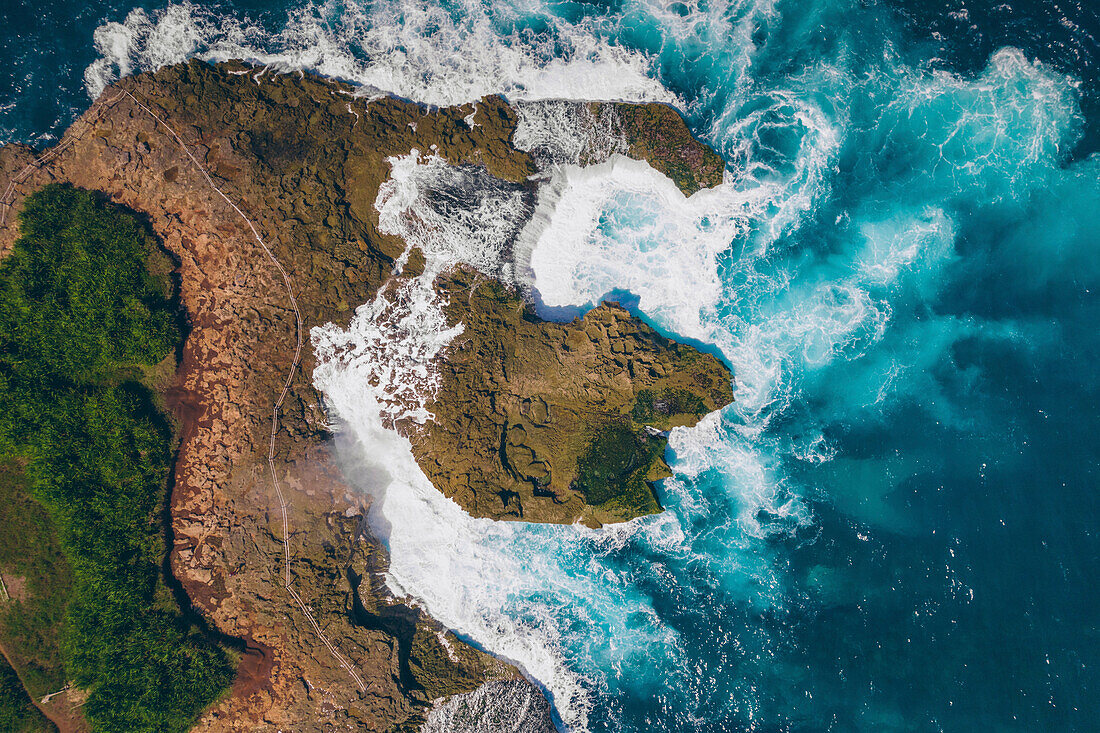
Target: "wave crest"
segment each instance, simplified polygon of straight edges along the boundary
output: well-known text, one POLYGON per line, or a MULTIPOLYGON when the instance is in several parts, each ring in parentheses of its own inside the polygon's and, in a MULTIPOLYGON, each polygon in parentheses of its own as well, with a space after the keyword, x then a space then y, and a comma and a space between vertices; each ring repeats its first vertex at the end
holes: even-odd
POLYGON ((537 31, 520 25, 514 11, 492 8, 471 0, 463 0, 451 8, 389 0, 368 4, 330 2, 291 9, 278 31, 184 1, 156 11, 132 10, 123 23, 109 22, 96 29, 94 40, 99 57, 85 72, 86 89, 93 98, 116 78, 197 57, 209 61, 240 59, 285 71, 305 70, 357 84, 365 94, 387 93, 434 106, 456 105, 500 93, 512 100, 564 98, 671 102, 676 100, 653 76, 649 55, 610 42, 585 23, 550 22, 537 31))

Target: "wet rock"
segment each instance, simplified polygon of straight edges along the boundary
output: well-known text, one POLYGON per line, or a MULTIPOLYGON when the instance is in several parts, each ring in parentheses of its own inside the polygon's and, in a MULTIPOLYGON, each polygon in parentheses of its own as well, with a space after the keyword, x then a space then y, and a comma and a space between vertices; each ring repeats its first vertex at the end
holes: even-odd
POLYGON ((549 705, 539 691, 524 680, 488 682, 472 692, 455 696, 440 703, 430 712, 426 724, 420 729, 423 733, 555 733, 555 728, 552 719, 549 705))

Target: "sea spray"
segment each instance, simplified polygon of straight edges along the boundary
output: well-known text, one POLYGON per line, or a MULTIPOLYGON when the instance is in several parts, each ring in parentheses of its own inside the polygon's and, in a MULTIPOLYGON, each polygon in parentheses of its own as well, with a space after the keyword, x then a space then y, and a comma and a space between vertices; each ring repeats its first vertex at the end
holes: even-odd
MULTIPOLYGON (((437 274, 461 263, 497 277, 509 276, 511 245, 524 221, 538 221, 520 190, 471 169, 449 167, 439 157, 411 155, 391 159, 392 177, 380 187, 377 203, 382 230, 401 236, 425 253, 425 273, 409 280, 397 276, 355 314, 348 330, 331 325, 313 330, 313 345, 319 361, 313 377, 341 434, 341 462, 351 480, 376 497, 370 520, 390 551, 389 587, 396 593, 418 599, 438 619, 494 653, 513 661, 548 690, 563 721, 574 730, 585 730, 594 693, 625 684, 654 659, 684 659, 677 630, 664 623, 623 563, 642 548, 654 556, 653 568, 662 584, 677 583, 666 567, 689 558, 693 530, 671 514, 597 531, 576 527, 535 526, 474 519, 432 487, 416 465, 407 439, 392 429, 398 419, 431 420, 428 406, 437 384, 433 361, 461 330, 461 324, 447 325, 431 285, 437 274)), ((674 429, 671 443, 683 457, 685 480, 669 486, 675 506, 713 502, 697 492, 704 484, 693 480, 717 463, 755 464, 751 450, 731 449, 721 435, 719 417, 713 416, 696 432, 674 429)), ((644 180, 671 201, 682 205, 685 199, 673 183, 644 164, 616 156, 606 164, 586 170, 570 168, 609 187, 603 174, 627 171, 624 181, 644 180)), ((724 564, 714 572, 739 594, 748 593, 757 570, 724 564)), ((801 523, 808 519, 797 502, 785 496, 775 512, 801 523)), ((755 477, 761 502, 771 490, 762 469, 742 472, 755 477)), ((743 522, 755 525, 755 502, 743 502, 743 522)), ((745 488, 742 481, 731 487, 733 501, 743 501, 745 488)), ((693 197, 698 204, 721 194, 703 191, 693 197)), ((766 571, 757 582, 768 588, 777 587, 766 571)), ((697 268, 704 277, 714 264, 697 268)))
POLYGON ((424 273, 408 279, 396 273, 372 302, 358 308, 347 330, 333 324, 313 329, 311 336, 318 363, 313 378, 339 431, 341 464, 350 480, 375 498, 369 520, 391 554, 387 580, 393 593, 422 601, 436 619, 513 663, 549 691, 559 716, 571 727, 584 730, 594 680, 586 680, 565 661, 557 611, 565 608, 575 596, 604 600, 574 621, 579 624, 615 625, 615 618, 601 618, 597 607, 611 613, 629 602, 620 596, 611 598, 595 579, 576 575, 562 564, 561 548, 593 534, 570 527, 528 527, 473 518, 433 487, 417 466, 407 438, 394 429, 398 421, 422 422, 432 417, 427 407, 439 384, 433 361, 462 329, 461 324, 447 325, 432 285, 438 274, 457 265, 475 267, 500 278, 507 269, 506 251, 527 209, 519 189, 494 180, 475 169, 453 169, 435 155, 422 158, 415 149, 407 156, 390 159, 392 177, 380 187, 376 202, 382 231, 402 236, 425 255, 424 273))
MULTIPOLYGON (((374 498, 368 521, 390 551, 387 585, 397 597, 408 596, 424 604, 437 620, 498 656, 513 662, 549 692, 559 715, 570 726, 583 730, 591 698, 580 676, 566 664, 556 618, 529 602, 549 587, 574 585, 572 592, 583 593, 585 579, 569 579, 557 565, 553 544, 517 541, 514 525, 473 518, 432 486, 417 465, 408 440, 383 423, 385 404, 376 397, 381 388, 370 381, 380 370, 367 358, 333 358, 319 363, 313 381, 325 396, 327 410, 340 434, 338 459, 349 481, 374 498)), ((315 345, 327 336, 315 332, 315 345)), ((552 528, 563 533, 571 528, 552 528)))
MULTIPOLYGON (((600 165, 583 169, 574 162, 578 142, 562 140, 558 162, 541 181, 537 203, 513 250, 517 277, 549 307, 589 306, 614 290, 635 292, 641 312, 668 332, 715 344, 737 373, 737 403, 690 430, 674 431, 669 443, 677 476, 662 488, 666 514, 634 523, 619 546, 599 548, 569 528, 513 528, 491 564, 503 557, 553 558, 552 567, 524 565, 509 572, 546 581, 502 599, 463 572, 421 581, 412 594, 429 599, 432 586, 457 578, 464 609, 445 618, 492 650, 507 645, 490 628, 469 623, 475 608, 534 623, 546 634, 512 656, 552 691, 567 723, 583 727, 560 693, 564 673, 578 674, 590 728, 671 730, 734 729, 760 717, 786 725, 799 721, 797 701, 812 689, 792 660, 812 652, 783 646, 801 637, 786 624, 809 623, 817 609, 862 601, 850 575, 828 558, 796 574, 784 569, 784 557, 811 556, 824 529, 851 537, 853 557, 885 550, 876 534, 913 533, 917 525, 894 508, 889 498, 930 459, 917 450, 902 457, 853 455, 847 425, 870 425, 917 399, 944 425, 966 430, 980 415, 963 415, 937 369, 974 338, 1020 342, 1020 327, 928 312, 961 262, 957 244, 966 225, 958 206, 976 193, 1007 213, 1041 180, 1060 180, 1056 158, 1075 134, 1072 85, 1006 51, 977 79, 905 70, 878 89, 879 77, 856 82, 835 70, 791 82, 791 89, 834 88, 839 94, 886 95, 882 106, 836 114, 845 97, 830 101, 833 111, 793 93, 764 92, 725 130, 724 143, 738 161, 722 186, 687 198, 646 165, 615 156, 600 165), (884 169, 864 167, 863 144, 910 162, 884 169), (656 664, 678 692, 644 680, 646 664, 656 664), (838 509, 860 525, 838 530, 833 513, 838 509), (562 583, 579 573, 599 581, 582 587, 562 583), (554 659, 562 666, 551 671, 525 659, 554 659), (851 129, 874 131, 861 140, 850 138, 851 129), (578 618, 578 607, 601 614, 578 618), (928 170, 918 181, 908 171, 928 170), (630 707, 639 698, 644 715, 630 707)), ((974 599, 965 574, 948 561, 944 602, 956 610, 974 599)), ((891 728, 893 701, 867 707, 868 720, 891 728)), ((491 547, 495 526, 484 526, 469 542, 491 547)), ((420 557, 432 549, 411 542, 393 554, 420 557)), ((855 714, 832 701, 819 701, 815 710, 842 710, 845 721, 855 714)), ((408 585, 425 568, 406 568, 408 585)))
POLYGON ((600 39, 584 24, 561 23, 551 35, 501 31, 508 22, 474 0, 462 0, 459 13, 429 5, 386 0, 370 4, 323 2, 290 9, 285 24, 276 33, 241 18, 221 15, 195 2, 174 3, 161 10, 133 9, 123 22, 107 22, 95 31, 95 46, 100 55, 85 71, 86 90, 93 97, 120 75, 151 70, 195 56, 211 61, 241 59, 283 71, 307 70, 354 83, 367 95, 388 93, 437 106, 461 104, 491 94, 504 94, 513 99, 548 99, 586 96, 599 99, 673 101, 674 97, 651 77, 649 56, 600 39))
POLYGON ((392 427, 401 419, 421 424, 432 417, 426 406, 438 390, 439 378, 433 362, 462 330, 462 324, 448 325, 432 283, 441 272, 459 265, 469 266, 490 276, 508 279, 510 271, 505 253, 526 213, 525 197, 521 188, 495 179, 475 167, 454 168, 434 154, 423 158, 415 148, 406 156, 390 158, 392 176, 380 186, 375 204, 381 231, 404 238, 407 247, 395 264, 394 273, 370 302, 357 308, 348 330, 331 325, 313 330, 312 341, 319 360, 358 362, 361 376, 370 384, 387 426, 392 427), (424 270, 414 277, 404 277, 402 271, 414 246, 425 256, 424 270))
POLYGON ((389 159, 392 174, 379 188, 375 206, 379 214, 379 225, 382 231, 401 237, 409 247, 417 247, 426 258, 426 270, 423 279, 429 286, 438 274, 458 265, 465 265, 486 275, 510 282, 514 280, 510 257, 512 244, 530 214, 529 195, 524 187, 492 177, 483 168, 472 166, 452 166, 437 155, 422 156, 415 148, 409 155, 389 159))
POLYGON ((503 680, 486 683, 473 692, 454 696, 436 705, 429 714, 420 733, 501 733, 505 731, 544 731, 552 729, 553 723, 549 707, 534 689, 520 681, 503 680))
POLYGON ((616 153, 625 154, 629 149, 616 108, 611 105, 602 105, 595 111, 589 103, 569 100, 547 100, 543 101, 522 101, 514 103, 518 119, 512 143, 517 148, 531 153, 542 170, 554 165, 590 165, 604 162, 616 153))

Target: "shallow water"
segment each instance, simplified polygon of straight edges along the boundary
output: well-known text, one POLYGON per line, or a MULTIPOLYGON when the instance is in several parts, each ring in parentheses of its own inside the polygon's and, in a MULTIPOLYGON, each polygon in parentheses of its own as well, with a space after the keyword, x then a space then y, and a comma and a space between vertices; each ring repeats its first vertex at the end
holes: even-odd
POLYGON ((314 331, 322 365, 314 375, 342 426, 341 453, 350 476, 380 498, 374 523, 389 539, 392 587, 420 599, 438 618, 489 650, 513 660, 550 692, 562 725, 595 731, 840 730, 1098 730, 1098 517, 1100 304, 1100 160, 1097 156, 1097 12, 1087 4, 900 2, 699 2, 454 4, 428 9, 400 2, 295 4, 261 10, 247 3, 163 5, 82 4, 80 11, 7 9, 1 33, 17 64, 0 87, 0 130, 7 139, 47 141, 112 77, 188 57, 245 57, 290 68, 309 68, 431 104, 453 103, 500 91, 517 101, 560 97, 671 100, 728 162, 725 184, 687 198, 649 167, 620 158, 583 171, 569 161, 578 143, 545 105, 528 108, 529 140, 558 140, 561 159, 541 188, 534 212, 478 176, 452 176, 431 160, 395 159, 393 184, 379 196, 384 226, 421 246, 437 269, 461 260, 536 288, 548 315, 590 306, 609 292, 630 293, 640 314, 666 332, 721 353, 736 374, 736 403, 693 429, 673 431, 669 456, 676 473, 660 490, 665 514, 601 531, 474 521, 429 486, 383 417, 431 392, 430 357, 448 343, 430 292, 413 286, 362 308, 356 321, 314 331), (516 267, 480 244, 487 230, 498 245, 518 235, 524 259, 516 267), (458 188, 470 202, 469 212, 439 211, 436 192, 458 188), (388 446, 375 464, 358 445, 388 446))

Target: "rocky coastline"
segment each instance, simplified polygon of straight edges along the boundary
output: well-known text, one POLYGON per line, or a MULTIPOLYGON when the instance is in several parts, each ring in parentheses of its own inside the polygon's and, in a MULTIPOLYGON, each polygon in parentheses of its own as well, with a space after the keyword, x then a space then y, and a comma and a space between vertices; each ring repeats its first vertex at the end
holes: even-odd
MULTIPOLYGON (((40 165, 35 151, 15 144, 0 148, 0 182, 12 182, 0 203, 0 257, 18 237, 17 212, 24 197, 52 182, 97 191, 141 217, 172 258, 188 332, 177 364, 165 367, 160 394, 175 423, 178 445, 170 497, 169 568, 194 611, 238 650, 237 674, 231 690, 204 714, 194 730, 417 730, 435 715, 459 715, 445 702, 493 684, 508 694, 476 696, 488 720, 494 701, 523 700, 536 726, 551 726, 544 699, 516 669, 461 642, 414 605, 391 596, 384 586, 385 551, 365 525, 366 499, 350 488, 332 461, 328 420, 310 380, 315 358, 307 351, 286 397, 274 442, 277 474, 286 494, 289 536, 284 538, 280 504, 271 489, 266 460, 272 411, 303 328, 345 321, 390 277, 406 243, 380 229, 374 200, 390 172, 386 158, 429 149, 453 165, 477 166, 502 180, 527 187, 540 162, 512 143, 518 116, 505 100, 494 97, 454 108, 429 109, 394 98, 365 100, 341 83, 232 63, 211 65, 195 61, 123 80, 105 91, 40 165), (282 585, 285 539, 291 548, 293 582, 325 635, 358 672, 353 677, 323 646, 282 585), (303 322, 297 326, 278 272, 257 243, 251 221, 289 274, 303 322)), ((475 515, 530 521, 606 523, 660 510, 649 483, 666 475, 661 431, 693 422, 732 400, 729 372, 719 360, 662 337, 618 305, 603 305, 571 324, 541 322, 512 288, 459 270, 442 276, 435 287, 449 296, 448 320, 466 324, 465 336, 441 359, 442 386, 415 448, 417 460, 438 489, 475 515), (606 495, 607 476, 630 488, 629 495, 606 495), (629 459, 601 474, 608 451, 629 459), (548 445, 565 446, 548 459, 548 445)), ((601 105, 587 108, 597 118, 615 112, 626 151, 668 174, 686 194, 721 181, 721 159, 690 133, 675 111, 663 105, 601 105)), ((69 692, 64 728, 79 731, 79 691, 69 692)))

